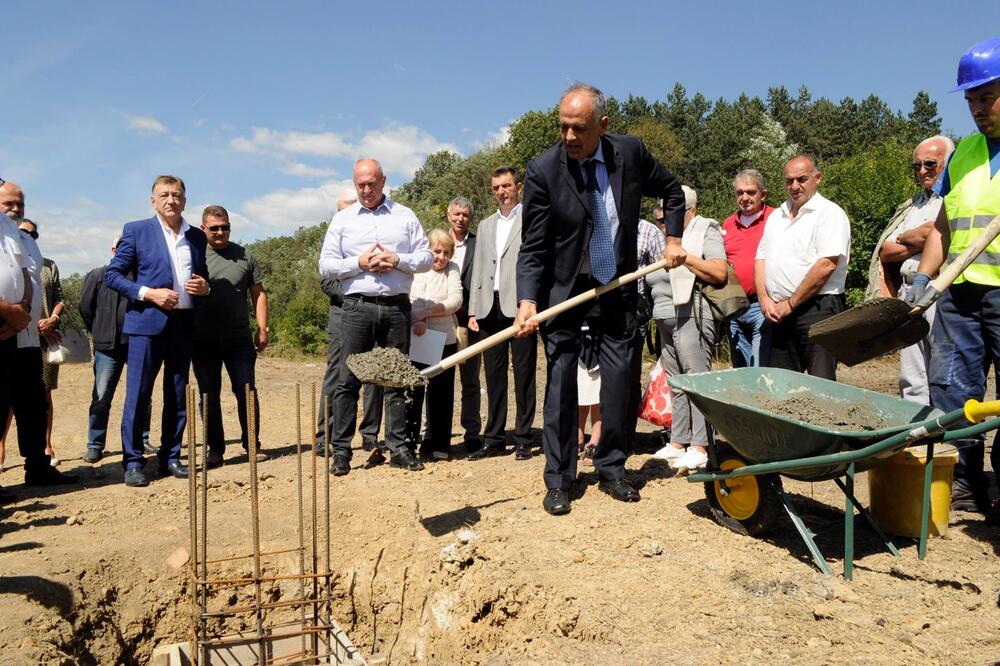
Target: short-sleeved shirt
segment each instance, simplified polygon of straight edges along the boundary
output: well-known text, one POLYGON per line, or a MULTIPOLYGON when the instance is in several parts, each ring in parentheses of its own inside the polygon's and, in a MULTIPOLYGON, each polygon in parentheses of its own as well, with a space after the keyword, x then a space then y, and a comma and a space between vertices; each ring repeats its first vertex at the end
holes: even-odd
MULTIPOLYGON (((651 291, 653 302, 653 319, 668 319, 676 316, 670 274, 666 269, 652 273, 646 276, 645 280, 651 291)), ((714 259, 727 259, 721 231, 716 221, 706 227, 702 258, 709 260, 714 259)), ((696 290, 692 299, 700 299, 700 293, 696 290)))
POLYGON ((756 296, 756 289, 754 283, 754 265, 757 250, 761 241, 768 217, 772 214, 775 209, 765 204, 762 209, 749 224, 744 225, 740 221, 740 214, 736 213, 726 218, 722 226, 728 262, 732 264, 738 280, 748 296, 756 296))
POLYGON ((765 286, 769 296, 777 301, 789 298, 803 281, 812 266, 822 257, 838 257, 836 267, 819 290, 819 295, 844 294, 850 250, 850 221, 841 207, 817 193, 801 206, 797 217, 791 218, 791 203, 787 200, 769 216, 755 259, 765 261, 765 286))
POLYGON ((235 243, 231 243, 221 250, 215 250, 209 246, 206 252, 206 260, 211 290, 209 295, 196 300, 196 329, 195 338, 199 340, 217 340, 246 337, 250 336, 248 301, 248 291, 251 285, 262 283, 263 273, 255 257, 243 247, 235 243))
POLYGON ((9 303, 17 303, 24 297, 24 282, 22 269, 28 266, 28 261, 21 244, 21 234, 11 219, 0 212, 0 297, 9 303))

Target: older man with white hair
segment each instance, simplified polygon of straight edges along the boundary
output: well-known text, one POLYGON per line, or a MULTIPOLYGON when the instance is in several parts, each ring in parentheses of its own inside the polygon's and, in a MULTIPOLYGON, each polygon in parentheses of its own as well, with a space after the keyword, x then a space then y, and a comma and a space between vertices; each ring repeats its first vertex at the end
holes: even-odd
MULTIPOLYGON (((946 136, 939 135, 922 140, 914 150, 912 167, 921 190, 918 194, 900 204, 878 242, 872 258, 867 296, 897 296, 905 299, 910 291, 920 263, 924 244, 938 216, 943 200, 933 189, 954 149, 954 142, 946 136)), ((900 394, 903 399, 929 404, 928 372, 931 352, 930 335, 919 342, 900 351, 900 394)), ((924 314, 929 324, 933 323, 935 308, 933 304, 924 314)))

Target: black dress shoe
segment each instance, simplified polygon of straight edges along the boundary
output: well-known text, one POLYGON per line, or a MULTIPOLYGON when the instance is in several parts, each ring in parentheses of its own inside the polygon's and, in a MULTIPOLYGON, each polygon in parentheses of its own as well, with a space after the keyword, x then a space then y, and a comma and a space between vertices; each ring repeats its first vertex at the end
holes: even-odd
POLYGON ((571 509, 568 494, 563 489, 549 489, 543 501, 543 507, 546 512, 552 515, 564 515, 569 513, 571 509))
POLYGON ((409 471, 419 471, 424 469, 424 465, 418 460, 414 456, 407 448, 397 453, 394 453, 390 458, 390 466, 408 470, 409 471))
POLYGON ((88 447, 82 458, 84 462, 92 464, 99 462, 101 459, 104 452, 100 449, 88 447))
POLYGON ((145 452, 155 454, 159 452, 159 446, 156 445, 150 442, 144 442, 144 448, 145 452))
POLYGON ((362 441, 362 450, 366 451, 370 451, 374 450, 377 446, 377 441, 363 438, 362 441))
POLYGON ((210 469, 214 469, 222 466, 224 462, 223 453, 216 451, 209 451, 207 458, 207 467, 210 469))
POLYGON ((522 442, 517 444, 515 451, 515 460, 527 460, 532 457, 531 444, 526 442, 522 442))
POLYGON ((78 482, 79 478, 74 475, 65 474, 50 466, 46 466, 38 469, 34 469, 30 471, 26 471, 24 483, 28 486, 52 486, 73 484, 78 482))
POLYGON ((349 473, 351 468, 349 459, 345 454, 341 453, 334 454, 330 469, 330 473, 334 476, 345 476, 349 473))
POLYGON ((467 457, 468 460, 479 460, 491 457, 505 456, 507 452, 505 446, 487 445, 474 452, 470 453, 467 457))
POLYGON ((16 496, 13 495, 6 491, 2 488, 0 488, 0 505, 4 505, 13 502, 17 500, 16 496))
POLYGON ((124 477, 124 482, 126 486, 133 487, 144 487, 148 485, 149 481, 141 469, 136 468, 126 470, 124 477))
POLYGON ((600 480, 599 485, 600 490, 606 493, 616 500, 627 502, 636 502, 640 500, 640 495, 638 491, 623 478, 617 478, 615 479, 604 479, 600 480))
MULTIPOLYGON (((169 475, 179 479, 184 479, 188 478, 188 467, 183 465, 178 461, 170 461, 165 466, 161 465, 158 470, 160 478, 163 478, 169 475)), ((211 458, 211 453, 208 457, 211 458)))

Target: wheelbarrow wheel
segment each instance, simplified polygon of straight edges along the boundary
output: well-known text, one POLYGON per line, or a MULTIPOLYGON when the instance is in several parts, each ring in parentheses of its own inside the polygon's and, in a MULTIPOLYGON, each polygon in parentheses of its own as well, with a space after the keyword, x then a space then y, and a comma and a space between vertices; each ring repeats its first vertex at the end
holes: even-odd
MULTIPOLYGON (((723 493, 721 483, 717 481, 705 483, 705 492, 713 518, 720 524, 739 534, 755 537, 766 533, 771 529, 783 510, 777 489, 781 487, 780 475, 775 474, 759 476, 744 476, 726 480, 727 493, 723 493)), ((717 450, 718 463, 721 470, 726 471, 747 466, 748 462, 728 445, 718 445, 717 450)))

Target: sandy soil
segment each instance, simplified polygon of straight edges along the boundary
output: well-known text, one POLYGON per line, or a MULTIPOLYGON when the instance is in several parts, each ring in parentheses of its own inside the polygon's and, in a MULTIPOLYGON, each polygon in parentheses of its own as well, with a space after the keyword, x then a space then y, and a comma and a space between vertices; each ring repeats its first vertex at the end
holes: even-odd
MULTIPOLYGON (((332 568, 337 574, 335 617, 372 663, 497 664, 828 663, 992 663, 1000 656, 1000 530, 985 528, 977 514, 953 514, 949 533, 931 542, 927 560, 919 561, 913 541, 897 539, 903 555, 894 559, 859 522, 855 581, 821 575, 787 519, 772 535, 758 539, 740 536, 713 522, 701 486, 676 477, 648 455, 660 444, 651 427, 642 426, 641 451, 628 462, 628 478, 641 488, 642 502, 622 505, 597 490, 595 474, 585 467, 571 515, 555 519, 542 512, 541 456, 520 463, 512 457, 438 463, 417 474, 384 467, 357 470, 332 482, 332 568)), ((15 444, 11 441, 0 483, 19 497, 17 503, 0 508, 0 661, 5 664, 145 664, 155 646, 186 639, 190 627, 184 572, 167 563, 171 554, 188 544, 187 482, 167 478, 142 489, 124 488, 118 451, 94 467, 81 463, 91 378, 88 367, 68 366, 56 392, 56 447, 64 469, 82 475, 80 487, 52 492, 24 488, 15 444)), ((262 547, 281 550, 296 544, 294 382, 302 382, 305 421, 310 383, 322 378, 319 364, 263 359, 259 365, 262 406, 262 440, 274 457, 261 465, 262 547)), ((250 553, 248 464, 235 443, 225 467, 210 473, 209 557, 250 553)), ((832 482, 810 484, 785 481, 838 575, 843 553, 840 510, 844 499, 832 482)), ((842 381, 894 393, 896 366, 889 359, 842 371, 842 381)), ((298 562, 286 554, 269 560, 268 572, 294 573, 298 562)), ((295 585, 281 583, 267 590, 271 599, 289 598, 295 585)), ((234 406, 226 404, 227 434, 237 433, 234 406)), ((867 498, 866 480, 859 477, 859 496, 867 498)), ((118 405, 110 429, 118 433, 118 405)), ((214 604, 240 603, 235 595, 214 604)))

